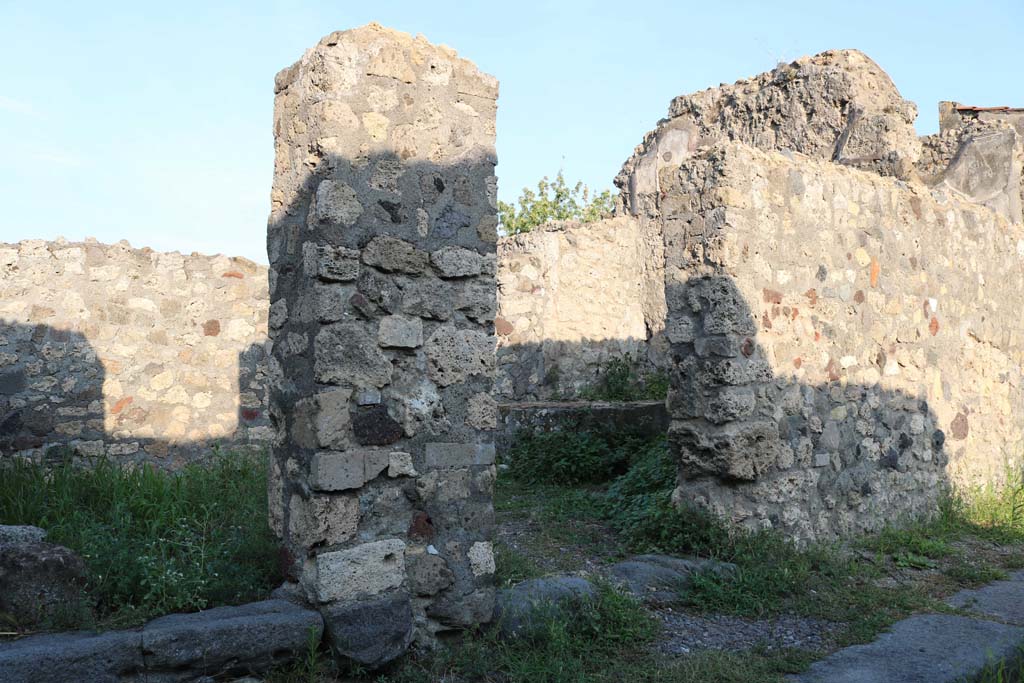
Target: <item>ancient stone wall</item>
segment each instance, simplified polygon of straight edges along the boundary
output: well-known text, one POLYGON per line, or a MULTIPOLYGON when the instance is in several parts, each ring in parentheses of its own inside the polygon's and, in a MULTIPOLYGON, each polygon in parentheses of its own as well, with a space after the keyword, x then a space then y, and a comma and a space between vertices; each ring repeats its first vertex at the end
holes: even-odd
POLYGON ((649 326, 647 312, 664 308, 662 260, 649 257, 654 247, 645 243, 638 221, 626 216, 589 223, 555 223, 531 232, 502 238, 498 246, 498 316, 495 323, 498 336, 498 376, 495 393, 501 400, 541 400, 572 397, 593 384, 610 359, 630 356, 641 375, 664 366, 663 338, 659 333, 663 326, 663 315, 649 326))
POLYGON ((971 484, 998 481, 1019 453, 1023 424, 1016 411, 1021 402, 1022 323, 1015 304, 1024 285, 1024 230, 990 210, 949 193, 794 154, 782 155, 732 143, 709 148, 661 177, 664 193, 658 208, 665 226, 667 327, 674 362, 670 438, 681 462, 676 501, 703 505, 747 528, 775 528, 798 540, 823 539, 874 529, 931 511, 950 483, 971 484))
POLYGON ((271 523, 290 553, 287 570, 297 589, 324 613, 328 639, 337 655, 374 667, 399 655, 414 639, 429 642, 436 632, 488 622, 493 611, 492 488, 494 477, 494 358, 496 195, 494 140, 497 82, 448 49, 371 24, 360 29, 331 34, 277 76, 274 120, 276 159, 268 237, 273 357, 283 379, 272 392, 272 413, 280 430, 270 480, 271 523))
POLYGON ((0 245, 0 455, 42 456, 51 446, 69 446, 82 455, 110 455, 126 462, 150 462, 169 469, 209 454, 214 443, 230 447, 265 444, 272 438, 266 411, 266 369, 267 269, 245 259, 160 252, 132 248, 125 242, 114 244, 30 241, 0 245))

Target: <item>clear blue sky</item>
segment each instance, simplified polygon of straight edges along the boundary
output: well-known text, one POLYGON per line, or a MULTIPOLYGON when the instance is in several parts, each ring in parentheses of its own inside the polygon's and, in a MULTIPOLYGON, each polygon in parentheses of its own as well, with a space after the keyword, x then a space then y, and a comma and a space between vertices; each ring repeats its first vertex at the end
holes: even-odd
POLYGON ((498 126, 500 196, 511 201, 522 187, 563 168, 569 179, 580 179, 596 189, 608 187, 624 158, 666 111, 671 97, 769 70, 778 62, 832 48, 854 47, 863 50, 888 71, 905 97, 919 103, 919 133, 937 130, 936 101, 950 99, 978 105, 1024 105, 1024 0, 803 2, 589 2, 351 1, 317 2, 39 2, 0 0, 0 240, 94 236, 109 243, 125 237, 135 246, 243 255, 265 262, 265 228, 272 168, 272 77, 326 33, 375 21, 449 45, 501 80, 498 126))

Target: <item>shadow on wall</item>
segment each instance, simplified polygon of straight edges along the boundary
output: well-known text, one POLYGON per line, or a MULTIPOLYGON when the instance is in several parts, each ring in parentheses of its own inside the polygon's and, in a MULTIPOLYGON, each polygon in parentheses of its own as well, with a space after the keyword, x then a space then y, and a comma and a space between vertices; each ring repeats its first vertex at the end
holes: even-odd
MULTIPOLYGON (((667 405, 671 416, 670 441, 681 462, 675 501, 704 507, 725 518, 750 529, 775 528, 797 541, 822 540, 869 531, 912 517, 933 513, 950 484, 946 471, 945 437, 926 401, 899 391, 846 382, 838 365, 830 363, 828 384, 809 385, 777 377, 763 348, 756 341, 759 328, 745 299, 729 276, 697 276, 667 287, 672 345, 671 387, 667 405)), ((880 371, 885 363, 884 354, 876 359, 880 371)))
POLYGON ((268 365, 264 344, 252 344, 238 356, 237 390, 239 400, 236 431, 215 439, 190 437, 186 432, 178 439, 144 436, 145 432, 161 434, 173 427, 174 409, 139 396, 105 395, 105 387, 121 385, 112 382, 93 345, 82 333, 41 324, 23 324, 0 320, 0 456, 64 457, 68 451, 87 457, 107 455, 127 463, 149 462, 171 470, 209 455, 216 449, 257 448, 272 436, 262 394, 268 365))

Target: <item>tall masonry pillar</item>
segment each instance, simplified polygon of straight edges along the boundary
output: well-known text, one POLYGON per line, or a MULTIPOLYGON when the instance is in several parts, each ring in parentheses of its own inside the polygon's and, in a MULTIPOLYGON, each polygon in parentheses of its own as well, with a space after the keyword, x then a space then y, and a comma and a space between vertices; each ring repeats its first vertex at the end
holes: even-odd
POLYGON ((280 435, 273 449, 269 486, 270 523, 283 542, 285 569, 294 589, 324 614, 328 640, 337 655, 373 667, 399 656, 413 640, 430 641, 438 631, 468 627, 491 619, 494 602, 492 550, 495 404, 492 394, 494 367, 496 189, 494 145, 497 81, 447 48, 372 24, 327 36, 276 77, 274 118, 275 164, 268 234, 271 304, 269 319, 277 377, 270 407, 280 435))

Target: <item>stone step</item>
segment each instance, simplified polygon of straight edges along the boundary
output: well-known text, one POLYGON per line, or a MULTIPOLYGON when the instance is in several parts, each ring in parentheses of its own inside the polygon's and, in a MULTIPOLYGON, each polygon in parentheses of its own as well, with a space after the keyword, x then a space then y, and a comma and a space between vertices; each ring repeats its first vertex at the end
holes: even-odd
POLYGON ((978 673, 987 663, 1005 658, 1017 652, 1018 647, 1024 640, 1024 628, 985 620, 942 614, 922 614, 912 616, 897 623, 871 643, 847 647, 814 664, 806 672, 786 679, 796 683, 953 683, 978 673))

